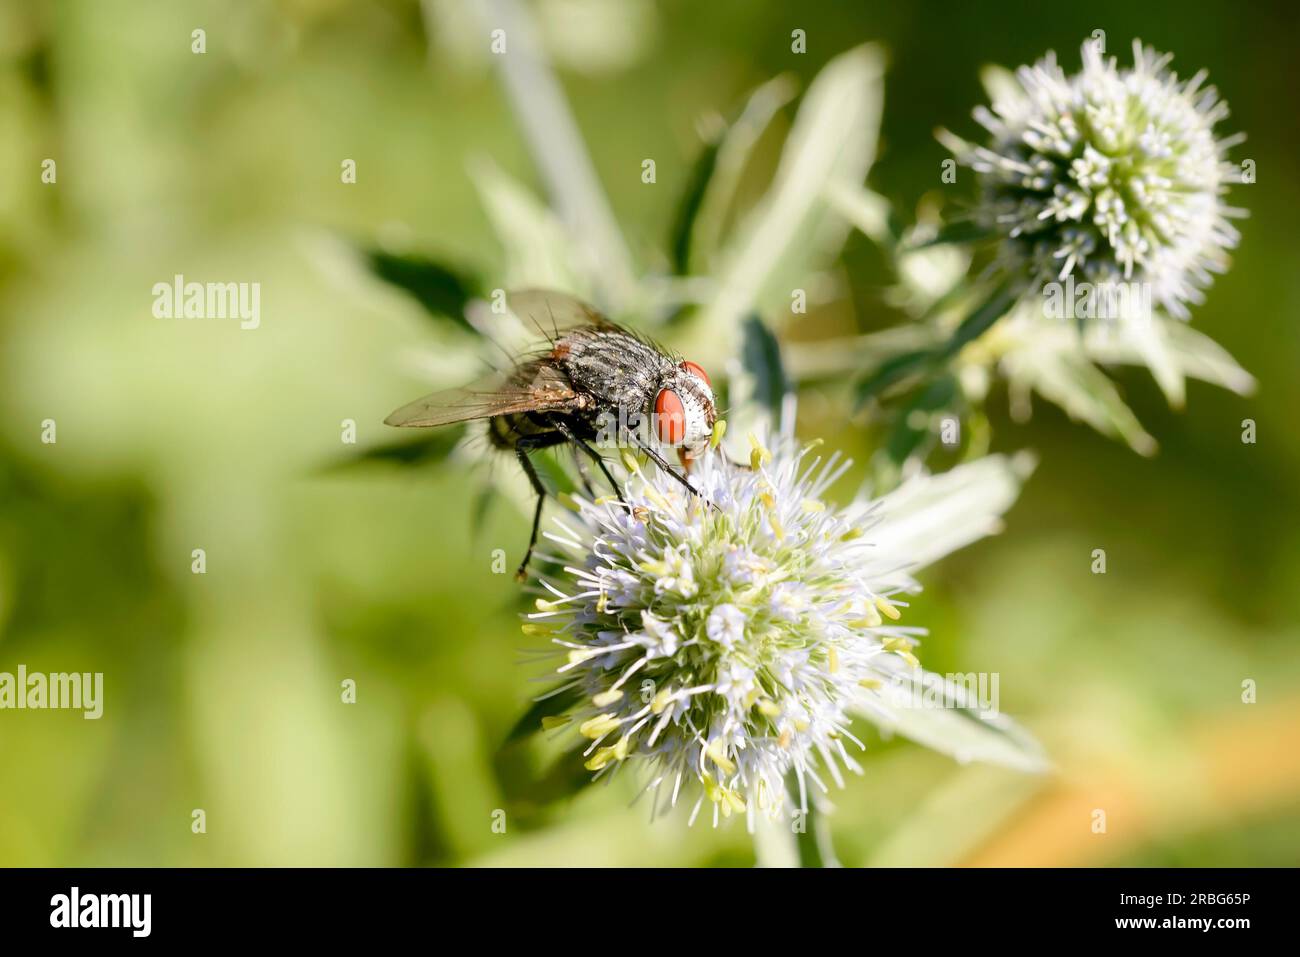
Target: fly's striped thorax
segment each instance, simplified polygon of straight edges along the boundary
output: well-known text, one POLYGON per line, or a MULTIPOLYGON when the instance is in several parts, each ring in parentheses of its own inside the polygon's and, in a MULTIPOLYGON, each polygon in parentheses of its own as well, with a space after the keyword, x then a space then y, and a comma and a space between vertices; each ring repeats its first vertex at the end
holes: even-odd
POLYGON ((636 337, 621 331, 602 331, 567 338, 564 344, 567 348, 559 363, 578 391, 588 393, 604 404, 622 405, 630 411, 646 412, 666 371, 672 369, 672 361, 636 337))

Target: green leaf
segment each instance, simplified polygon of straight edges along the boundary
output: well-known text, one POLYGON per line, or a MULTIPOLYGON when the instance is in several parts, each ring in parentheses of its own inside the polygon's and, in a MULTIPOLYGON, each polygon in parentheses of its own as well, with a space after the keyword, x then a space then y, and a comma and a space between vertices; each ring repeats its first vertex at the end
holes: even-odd
POLYGON ((552 450, 532 454, 531 460, 538 474, 546 488, 553 494, 573 493, 577 490, 577 486, 571 474, 555 456, 560 453, 552 450))
POLYGON ((538 780, 529 792, 529 798, 539 803, 551 803, 572 797, 593 783, 593 773, 585 768, 583 752, 586 747, 585 743, 576 746, 559 757, 538 780))
POLYGON ((1005 284, 998 287, 985 302, 965 319, 960 324, 949 341, 940 349, 940 358, 954 358, 964 346, 977 339, 986 332, 1004 315, 1008 312, 1017 299, 1005 284))
POLYGON ((502 795, 483 740, 482 727, 477 713, 464 699, 451 696, 438 696, 428 703, 415 725, 415 740, 424 778, 427 782, 431 816, 438 822, 439 833, 459 860, 480 853, 494 840, 489 828, 467 828, 463 822, 473 819, 479 810, 503 807, 502 795))
POLYGON ((884 56, 876 45, 863 45, 836 56, 817 74, 800 105, 771 186, 759 205, 737 225, 724 252, 716 294, 694 317, 692 354, 708 359, 723 359, 735 355, 744 318, 755 310, 768 315, 787 302, 791 289, 803 287, 809 276, 830 263, 840 251, 851 227, 827 199, 827 187, 838 182, 862 184, 875 158, 883 96, 884 56))
POLYGON ((910 322, 865 334, 808 341, 785 342, 783 349, 784 363, 789 379, 798 384, 834 382, 867 369, 876 369, 888 358, 906 353, 933 349, 936 341, 935 331, 928 323, 910 322))
POLYGON ((520 717, 512 727, 503 743, 503 748, 529 737, 542 729, 541 723, 543 718, 559 715, 580 702, 584 698, 580 687, 572 687, 549 695, 533 702, 526 712, 520 717))
POLYGON ((902 252, 919 250, 938 245, 977 242, 991 237, 994 233, 986 227, 971 220, 961 220, 943 225, 935 236, 923 241, 906 244, 902 252))
POLYGON ((406 438, 386 444, 365 448, 325 466, 325 471, 338 471, 369 464, 386 463, 408 466, 423 465, 442 461, 453 451, 462 434, 462 429, 454 427, 441 427, 422 431, 413 439, 406 438))
POLYGON ((592 291, 581 266, 582 259, 578 244, 555 213, 532 192, 489 160, 483 160, 470 167, 470 173, 495 234, 504 249, 506 269, 499 283, 505 288, 527 289, 531 288, 552 289, 590 300, 592 291))
POLYGON ((897 222, 890 204, 883 196, 856 184, 839 181, 827 185, 826 200, 847 220, 866 236, 878 244, 887 247, 897 244, 897 236, 893 230, 897 222))
MULTIPOLYGON (((950 338, 934 348, 910 351, 889 357, 856 385, 858 408, 906 380, 925 374, 934 374, 945 367, 967 345, 989 330, 997 320, 1008 312, 1017 299, 1005 284, 998 287, 985 302, 961 322, 950 338)), ((944 385, 940 389, 949 390, 949 385, 944 385)))
POLYGON ((377 277, 403 290, 413 297, 431 316, 450 319, 463 329, 473 332, 473 328, 465 318, 465 310, 469 301, 477 295, 477 285, 471 278, 445 265, 420 255, 399 255, 373 250, 365 253, 368 265, 377 277))
POLYGON ((711 270, 726 216, 734 201, 741 177, 759 139, 774 117, 795 96, 796 84, 790 76, 780 75, 761 85, 750 94, 743 108, 733 122, 710 138, 696 163, 689 188, 683 197, 675 224, 672 247, 675 268, 678 275, 705 274, 711 270))
POLYGON ((1046 771, 1050 766, 1040 747, 1031 735, 1005 715, 980 708, 962 686, 942 676, 929 673, 911 672, 899 675, 898 681, 889 683, 861 709, 861 714, 884 730, 894 732, 964 763, 976 761, 1034 773, 1046 771), (932 694, 933 699, 922 698, 924 705, 918 706, 917 694, 932 694))
POLYGON ((871 399, 880 395, 899 383, 921 372, 934 362, 937 350, 929 349, 907 351, 888 358, 856 385, 858 407, 860 408, 871 399))
POLYGON ((766 409, 775 422, 779 418, 785 397, 791 389, 783 367, 779 342, 757 315, 751 315, 744 323, 742 335, 742 364, 749 380, 746 400, 757 403, 766 409))
POLYGON ((895 424, 883 451, 890 461, 897 465, 904 464, 927 440, 935 438, 931 426, 931 420, 934 413, 952 408, 959 395, 958 383, 952 375, 946 374, 923 388, 918 396, 898 413, 895 424))
POLYGON ((1243 396, 1253 394, 1257 384, 1253 376, 1248 372, 1221 346, 1209 337, 1184 322, 1176 320, 1165 320, 1163 329, 1176 361, 1185 374, 1203 381, 1223 387, 1243 396))
POLYGON ((716 167, 720 143, 716 141, 706 145, 695 163, 686 190, 678 207, 674 222, 670 244, 673 272, 678 275, 689 274, 694 230, 697 217, 716 167))
POLYGON ((995 454, 942 472, 915 476, 881 497, 881 508, 888 519, 873 531, 873 546, 881 553, 908 555, 914 568, 924 568, 1000 529, 1002 518, 1015 502, 1023 485, 1036 466, 1032 454, 1022 452, 1011 456, 995 454))
POLYGON ((745 437, 759 434, 780 425, 782 408, 791 384, 785 372, 778 341, 757 315, 750 315, 742 325, 741 361, 738 368, 729 376, 727 384, 727 433, 722 445, 728 454, 743 460, 750 452, 745 437))
MULTIPOLYGON (((1221 346, 1183 321, 1153 317, 1151 321, 1168 349, 1173 363, 1183 374, 1230 390, 1240 395, 1250 395, 1256 387, 1255 379, 1221 346)), ((1089 357, 1100 363, 1146 364, 1146 359, 1134 341, 1132 324, 1125 324, 1114 330, 1096 322, 1085 331, 1084 348, 1089 357)))
POLYGON ((1057 349, 1038 348, 1008 354, 1003 360, 1010 385, 1021 390, 1029 387, 1058 406, 1073 419, 1083 421, 1104 435, 1120 438, 1141 455, 1154 455, 1157 442, 1144 428, 1120 395, 1113 381, 1084 355, 1057 349))
POLYGON ((476 539, 485 527, 489 511, 500 494, 494 486, 488 484, 479 489, 475 495, 471 517, 471 532, 476 539))

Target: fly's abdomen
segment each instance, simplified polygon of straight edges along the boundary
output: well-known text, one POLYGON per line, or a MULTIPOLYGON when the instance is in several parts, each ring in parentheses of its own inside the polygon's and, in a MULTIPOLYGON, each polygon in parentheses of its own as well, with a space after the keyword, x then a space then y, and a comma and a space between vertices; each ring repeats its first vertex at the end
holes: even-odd
POLYGON ((537 421, 537 416, 532 413, 515 413, 491 417, 488 423, 488 435, 490 443, 497 448, 505 450, 514 450, 518 438, 553 431, 552 427, 537 421))

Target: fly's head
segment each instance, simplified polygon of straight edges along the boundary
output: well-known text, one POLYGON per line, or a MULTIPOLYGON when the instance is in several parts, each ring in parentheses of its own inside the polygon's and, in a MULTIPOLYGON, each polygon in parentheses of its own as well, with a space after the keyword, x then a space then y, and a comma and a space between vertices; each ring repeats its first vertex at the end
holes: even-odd
POLYGON ((708 444, 716 418, 716 410, 712 389, 707 375, 701 367, 693 362, 684 361, 664 371, 659 382, 653 405, 655 434, 661 443, 677 447, 684 464, 699 456, 708 444))

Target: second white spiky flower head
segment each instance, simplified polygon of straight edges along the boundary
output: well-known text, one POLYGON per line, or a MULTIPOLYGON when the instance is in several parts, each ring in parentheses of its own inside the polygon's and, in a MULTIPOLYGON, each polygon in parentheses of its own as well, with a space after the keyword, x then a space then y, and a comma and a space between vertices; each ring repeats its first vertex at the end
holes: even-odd
POLYGON ((1081 72, 1066 76, 1052 52, 1035 64, 1017 69, 1013 81, 998 84, 991 110, 980 106, 973 115, 992 134, 988 146, 974 146, 943 130, 939 135, 960 160, 980 173, 981 195, 978 219, 1002 239, 1002 265, 1037 285, 1072 275, 1089 283, 1148 282, 1152 301, 1173 316, 1188 318, 1187 304, 1201 302, 1214 273, 1224 271, 1239 235, 1228 219, 1245 213, 1224 203, 1228 184, 1240 181, 1240 169, 1226 160, 1226 151, 1245 136, 1215 137, 1214 126, 1229 115, 1214 87, 1205 87, 1205 70, 1182 82, 1167 68, 1172 57, 1133 41, 1133 67, 1119 69, 1115 57, 1105 57, 1096 40, 1083 43, 1081 72))

